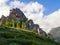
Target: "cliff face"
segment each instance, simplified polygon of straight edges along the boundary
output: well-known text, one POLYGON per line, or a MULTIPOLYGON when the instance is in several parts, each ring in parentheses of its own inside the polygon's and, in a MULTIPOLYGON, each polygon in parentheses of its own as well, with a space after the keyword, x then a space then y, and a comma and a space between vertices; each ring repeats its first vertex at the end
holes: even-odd
POLYGON ((26 21, 27 19, 25 15, 24 14, 20 9, 17 8, 15 9, 10 10, 10 13, 8 17, 9 19, 13 19, 15 21, 20 21, 18 22, 22 21, 26 21))
POLYGON ((34 24, 33 20, 30 19, 29 21, 28 19, 20 9, 17 8, 15 9, 10 10, 10 13, 9 16, 6 17, 5 16, 2 16, 0 22, 2 22, 4 24, 6 23, 6 19, 13 20, 14 22, 19 22, 20 23, 20 26, 22 28, 22 26, 21 25, 23 25, 24 29, 27 29, 27 30, 35 30, 38 34, 42 34, 43 36, 47 36, 46 32, 43 31, 39 26, 38 24, 34 24), (24 25, 23 25, 24 24, 24 25))

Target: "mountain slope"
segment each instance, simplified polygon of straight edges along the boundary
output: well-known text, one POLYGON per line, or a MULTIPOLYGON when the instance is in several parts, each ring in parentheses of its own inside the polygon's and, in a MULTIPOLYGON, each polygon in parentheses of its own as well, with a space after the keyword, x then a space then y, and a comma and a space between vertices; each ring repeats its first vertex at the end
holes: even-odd
POLYGON ((17 8, 14 8, 10 10, 10 12, 9 16, 5 17, 6 16, 2 16, 0 19, 0 26, 4 26, 7 27, 20 29, 33 30, 37 32, 39 34, 41 34, 46 37, 47 36, 46 32, 41 29, 38 24, 34 24, 33 20, 30 19, 29 21, 28 19, 21 10, 17 8))
POLYGON ((60 41, 60 27, 55 27, 57 28, 53 28, 50 32, 50 33, 56 40, 60 41))
POLYGON ((33 32, 21 30, 18 30, 10 28, 4 27, 0 27, 0 45, 60 45, 59 43, 55 42, 54 41, 49 39, 45 37, 43 37, 33 32))

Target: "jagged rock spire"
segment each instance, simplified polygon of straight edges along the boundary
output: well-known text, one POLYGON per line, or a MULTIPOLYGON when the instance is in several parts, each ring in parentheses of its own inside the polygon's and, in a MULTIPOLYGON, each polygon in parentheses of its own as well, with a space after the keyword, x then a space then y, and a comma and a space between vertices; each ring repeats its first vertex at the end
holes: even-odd
POLYGON ((10 14, 9 14, 8 18, 16 20, 20 19, 21 22, 22 18, 24 22, 25 20, 26 22, 27 18, 21 10, 17 8, 10 10, 10 14))

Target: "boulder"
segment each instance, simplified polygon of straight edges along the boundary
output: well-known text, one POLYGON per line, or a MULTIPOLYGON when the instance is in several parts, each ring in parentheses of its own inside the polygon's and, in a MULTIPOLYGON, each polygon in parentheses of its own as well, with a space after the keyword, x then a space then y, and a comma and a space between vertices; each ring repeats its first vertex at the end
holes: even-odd
POLYGON ((6 18, 3 14, 0 20, 4 25, 6 21, 6 18))

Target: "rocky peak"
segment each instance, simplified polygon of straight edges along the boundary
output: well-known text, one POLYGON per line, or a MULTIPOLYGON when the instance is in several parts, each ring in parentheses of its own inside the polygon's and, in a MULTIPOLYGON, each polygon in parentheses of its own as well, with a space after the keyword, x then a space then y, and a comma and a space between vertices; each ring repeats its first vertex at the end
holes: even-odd
POLYGON ((33 25, 33 23, 34 25, 33 20, 29 19, 31 20, 28 21, 29 25, 33 25))
POLYGON ((18 8, 10 10, 10 16, 12 14, 16 16, 17 17, 22 18, 24 15, 25 17, 24 13, 19 9, 18 8))
MULTIPOLYGON (((42 30, 41 30, 38 24, 34 24, 33 20, 30 19, 29 21, 27 18, 21 10, 17 8, 10 10, 10 12, 9 16, 5 17, 6 16, 2 16, 0 21, 3 23, 7 23, 6 22, 7 17, 9 21, 13 19, 14 23, 17 22, 18 24, 15 24, 19 26, 19 28, 23 28, 29 30, 34 30, 39 34, 41 34, 45 36, 47 34, 42 30), (20 23, 18 23, 18 22, 19 22, 20 23), (23 25, 23 26, 22 27, 22 25, 23 25)), ((11 23, 10 21, 9 23, 11 23)))
POLYGON ((10 19, 14 19, 16 21, 17 20, 18 21, 26 21, 27 19, 23 12, 19 9, 17 8, 10 10, 10 13, 8 17, 10 19), (18 20, 18 19, 19 19, 20 20, 18 20))

